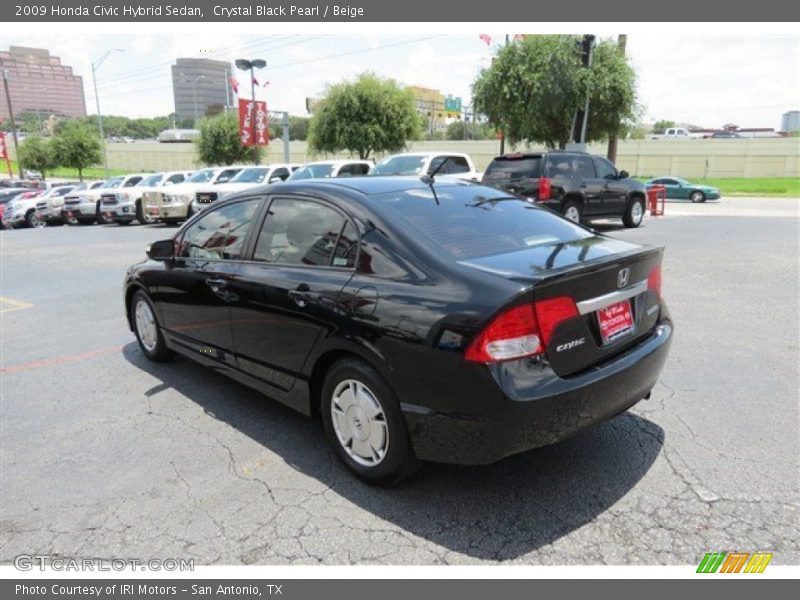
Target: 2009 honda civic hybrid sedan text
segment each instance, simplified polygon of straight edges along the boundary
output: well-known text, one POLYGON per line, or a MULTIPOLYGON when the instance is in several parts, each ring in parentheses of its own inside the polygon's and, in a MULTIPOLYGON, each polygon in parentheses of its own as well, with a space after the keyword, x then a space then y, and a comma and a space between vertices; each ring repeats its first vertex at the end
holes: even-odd
POLYGON ((336 454, 360 478, 379 485, 396 482, 413 472, 422 460, 480 465, 563 439, 586 427, 608 420, 650 394, 666 360, 674 327, 661 296, 661 248, 640 246, 599 235, 521 197, 477 184, 412 177, 378 177, 288 182, 251 190, 220 202, 188 222, 170 239, 151 244, 147 260, 129 268, 123 288, 128 321, 146 357, 160 362, 180 352, 308 415, 319 415, 336 454))

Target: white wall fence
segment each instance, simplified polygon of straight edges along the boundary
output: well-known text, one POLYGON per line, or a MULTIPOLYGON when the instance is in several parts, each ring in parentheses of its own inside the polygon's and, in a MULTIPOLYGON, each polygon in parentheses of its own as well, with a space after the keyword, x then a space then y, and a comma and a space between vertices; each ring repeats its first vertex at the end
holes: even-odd
MULTIPOLYGON (((778 138, 774 139, 756 139, 626 140, 619 143, 617 166, 639 176, 675 175, 690 178, 708 177, 713 178, 800 177, 800 138, 778 138)), ((197 168, 197 155, 193 144, 162 144, 154 142, 108 144, 109 167, 129 171, 154 171, 197 168)), ((482 171, 499 150, 499 142, 494 140, 480 141, 435 141, 413 142, 409 144, 409 151, 450 150, 468 152, 473 158, 482 171)), ((346 158, 348 154, 328 155, 315 157, 309 156, 306 142, 292 141, 290 145, 290 154, 292 162, 306 162, 314 158, 346 158)), ((263 162, 283 162, 283 142, 275 139, 266 150, 263 162)), ((592 144, 589 149, 593 154, 606 155, 606 144, 592 144)), ((506 148, 510 152, 527 148, 506 148)), ((542 150, 541 146, 527 149, 542 150)))

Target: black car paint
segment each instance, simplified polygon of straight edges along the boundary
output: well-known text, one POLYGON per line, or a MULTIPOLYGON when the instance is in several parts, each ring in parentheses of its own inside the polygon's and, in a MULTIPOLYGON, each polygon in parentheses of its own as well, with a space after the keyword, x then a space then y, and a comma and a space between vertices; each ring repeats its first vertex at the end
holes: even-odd
MULTIPOLYGON (((127 315, 132 292, 143 288, 152 298, 169 347, 306 414, 314 414, 324 369, 345 354, 359 357, 380 372, 397 395, 418 459, 474 464, 489 463, 516 452, 555 442, 632 406, 648 394, 663 367, 671 341, 672 325, 666 306, 650 290, 634 300, 634 311, 641 324, 633 337, 601 349, 594 338, 584 349, 589 355, 553 359, 552 346, 576 334, 567 325, 582 335, 596 338, 590 314, 557 328, 546 357, 535 357, 488 365, 465 361, 463 349, 493 315, 511 306, 567 292, 578 302, 616 289, 616 273, 622 264, 631 268, 633 282, 646 278, 646 270, 661 262, 662 249, 632 245, 595 234, 578 244, 558 244, 546 250, 458 262, 385 217, 373 199, 376 194, 413 188, 428 189, 417 177, 379 177, 339 181, 308 181, 278 184, 241 193, 214 206, 220 206, 248 197, 307 197, 337 207, 355 224, 359 234, 359 267, 379 254, 393 266, 391 274, 370 274, 360 269, 276 265, 247 261, 209 261, 186 265, 186 259, 148 260, 131 267, 125 281, 127 315), (644 324, 645 306, 654 310, 644 324), (302 290, 301 299, 291 293, 302 290)), ((252 256, 255 235, 268 205, 262 204, 244 246, 244 256, 252 256)), ((436 183, 438 189, 453 185, 474 185, 477 194, 486 188, 472 183, 436 183)), ((192 219, 174 237, 178 240, 192 219)))
POLYGON ((482 181, 483 185, 491 185, 531 199, 559 213, 563 213, 567 201, 574 200, 580 205, 582 218, 622 217, 633 198, 646 199, 646 186, 640 181, 627 177, 619 176, 625 172, 617 171, 616 176, 607 178, 566 176, 556 173, 552 166, 554 160, 572 157, 587 157, 593 160, 602 158, 579 152, 561 151, 541 152, 543 153, 513 154, 496 157, 486 170, 482 181), (541 172, 533 177, 524 176, 503 178, 493 177, 491 171, 494 163, 539 158, 542 164, 541 172), (551 192, 549 199, 539 200, 539 175, 549 178, 551 183, 551 192))

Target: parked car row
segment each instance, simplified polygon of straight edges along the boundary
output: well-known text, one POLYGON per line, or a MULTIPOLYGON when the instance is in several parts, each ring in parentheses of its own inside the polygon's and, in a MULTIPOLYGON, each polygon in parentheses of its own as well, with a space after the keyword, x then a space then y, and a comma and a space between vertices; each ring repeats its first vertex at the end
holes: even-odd
POLYGON ((20 191, 19 201, 11 202, 13 194, 8 197, 7 219, 0 218, 7 227, 25 226, 34 227, 61 224, 77 225, 93 223, 126 225, 135 222, 146 224, 158 222, 177 225, 216 201, 254 186, 307 179, 355 177, 376 174, 428 174, 435 171, 438 176, 478 181, 479 177, 471 158, 464 153, 428 152, 390 155, 376 166, 371 160, 324 160, 304 164, 294 163, 262 165, 238 165, 205 168, 194 171, 175 171, 160 173, 137 173, 114 177, 105 181, 71 184, 57 194, 45 194, 45 187, 20 191))

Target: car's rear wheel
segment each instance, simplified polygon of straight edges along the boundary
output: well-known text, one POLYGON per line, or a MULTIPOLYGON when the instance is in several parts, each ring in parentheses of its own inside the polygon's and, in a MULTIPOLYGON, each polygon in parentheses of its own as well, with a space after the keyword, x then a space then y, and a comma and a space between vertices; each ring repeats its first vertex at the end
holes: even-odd
POLYGON ((691 193, 690 198, 693 203, 701 203, 706 201, 706 196, 702 191, 696 190, 691 193))
POLYGON ((579 203, 573 200, 569 200, 563 205, 562 209, 563 215, 569 220, 575 223, 580 223, 581 217, 581 207, 579 203))
POLYGON ((148 296, 142 291, 138 291, 133 295, 130 307, 131 321, 139 345, 146 357, 152 361, 161 362, 172 359, 175 355, 166 345, 163 334, 157 320, 154 307, 148 296))
POLYGON ((645 211, 644 200, 638 197, 636 197, 630 201, 623 217, 623 224, 628 228, 635 228, 640 226, 643 219, 645 211))
POLYGON ((414 473, 420 465, 414 454, 407 429, 394 393, 378 372, 365 362, 354 358, 347 358, 334 363, 325 376, 321 394, 321 412, 326 435, 338 457, 359 478, 369 483, 380 485, 390 485, 398 482, 414 473))

